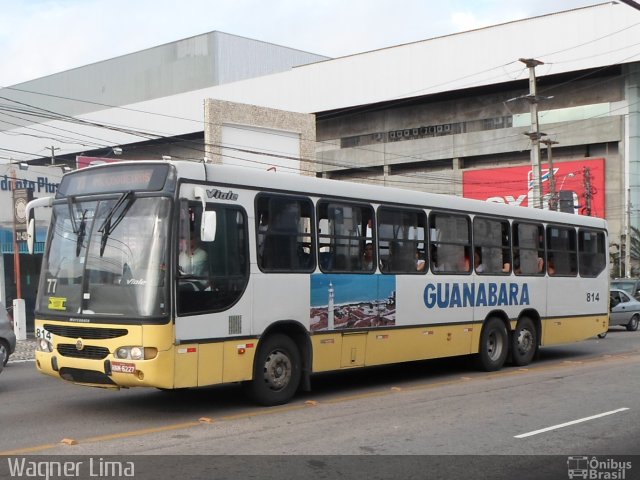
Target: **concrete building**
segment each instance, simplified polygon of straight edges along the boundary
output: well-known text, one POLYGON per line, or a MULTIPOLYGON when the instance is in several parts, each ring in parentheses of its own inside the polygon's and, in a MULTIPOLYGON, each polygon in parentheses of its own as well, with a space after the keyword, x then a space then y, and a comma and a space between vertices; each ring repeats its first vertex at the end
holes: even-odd
MULTIPOLYGON (((29 125, 9 125, 7 116, 0 116, 3 134, 1 156, 37 164, 51 161, 41 153, 46 146, 58 161, 72 165, 79 154, 98 156, 112 155, 111 147, 122 147, 122 158, 202 158, 210 151, 204 143, 205 133, 214 134, 226 120, 204 115, 203 106, 208 99, 316 115, 315 138, 301 140, 315 142, 315 150, 302 160, 319 175, 526 205, 530 199, 531 131, 530 103, 524 99, 529 93, 529 71, 520 59, 536 59, 543 63, 536 68, 540 129, 551 142, 557 190, 565 190, 564 206, 583 214, 605 216, 609 222, 613 253, 627 240, 628 226, 640 227, 640 130, 639 119, 640 50, 635 46, 640 32, 640 11, 616 1, 591 6, 334 59, 329 59, 269 45, 260 45, 262 55, 250 56, 252 41, 213 33, 205 40, 188 39, 138 53, 59 74, 68 79, 59 83, 55 75, 3 90, 1 96, 14 95, 35 114, 47 98, 48 118, 28 116, 29 125), (270 71, 255 69, 245 75, 228 73, 220 60, 212 70, 197 57, 206 42, 210 53, 213 37, 239 55, 224 55, 249 69, 249 63, 285 53, 293 55, 270 71), (117 64, 104 68, 109 61, 145 65, 138 74, 121 83, 115 78, 123 72, 117 64), (185 59, 198 77, 207 77, 209 83, 176 73, 183 70, 167 60, 185 59), (63 89, 70 82, 87 83, 86 90, 63 89)), ((542 150, 542 175, 547 189, 546 152, 542 150)), ((228 161, 232 156, 224 153, 213 161, 228 161)))
MULTIPOLYGON (((166 155, 202 158, 204 97, 192 103, 179 99, 189 92, 212 88, 227 83, 289 70, 294 66, 324 60, 328 57, 219 32, 212 32, 33 80, 0 90, 0 204, 4 206, 0 211, 0 301, 10 304, 17 292, 15 265, 19 259, 22 293, 27 309, 27 327, 32 326, 33 308, 42 254, 27 255, 25 242, 19 242, 20 256, 14 254, 14 210, 12 206, 13 176, 17 178, 17 187, 31 188, 34 198, 54 194, 65 170, 76 167, 76 157, 84 155, 115 158, 114 146, 122 145, 127 159, 156 158, 166 155), (145 112, 135 107, 143 102, 154 104, 163 98, 173 98, 184 105, 175 109, 145 112), (148 119, 155 116, 168 120, 163 126, 149 125, 148 119)), ((47 211, 39 211, 36 252, 41 252, 46 233, 47 211)))

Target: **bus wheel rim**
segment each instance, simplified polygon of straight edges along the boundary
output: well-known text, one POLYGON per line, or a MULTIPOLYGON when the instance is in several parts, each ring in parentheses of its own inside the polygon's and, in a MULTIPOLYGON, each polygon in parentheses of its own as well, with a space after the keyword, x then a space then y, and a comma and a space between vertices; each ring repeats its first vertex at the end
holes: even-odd
POLYGON ((264 379, 270 389, 275 390, 281 390, 289 384, 292 374, 292 364, 290 358, 284 353, 280 351, 273 351, 266 359, 264 367, 264 379))
POLYGON ((532 333, 528 330, 523 329, 518 332, 517 341, 517 345, 518 351, 522 354, 526 354, 531 350, 533 343, 533 337, 532 333))
POLYGON ((500 335, 496 332, 492 332, 488 337, 487 344, 487 351, 488 355, 491 360, 495 360, 500 357, 502 350, 502 344, 500 339, 500 335))

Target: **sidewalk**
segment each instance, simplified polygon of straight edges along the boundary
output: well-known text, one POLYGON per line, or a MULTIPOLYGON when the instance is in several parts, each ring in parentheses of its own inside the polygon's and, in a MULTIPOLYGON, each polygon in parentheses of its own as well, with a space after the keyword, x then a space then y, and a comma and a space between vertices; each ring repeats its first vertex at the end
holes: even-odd
POLYGON ((35 338, 28 338, 25 340, 18 340, 16 346, 15 352, 9 357, 9 364, 15 361, 33 361, 35 357, 34 354, 36 343, 35 338))

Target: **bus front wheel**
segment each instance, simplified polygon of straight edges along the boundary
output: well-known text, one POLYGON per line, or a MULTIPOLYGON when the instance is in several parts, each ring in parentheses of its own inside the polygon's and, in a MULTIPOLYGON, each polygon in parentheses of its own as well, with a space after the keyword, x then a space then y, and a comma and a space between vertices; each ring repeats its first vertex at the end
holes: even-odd
POLYGON ((290 337, 282 334, 273 334, 260 343, 254 365, 253 380, 247 383, 248 393, 258 403, 265 406, 269 406, 285 404, 293 397, 297 390, 301 379, 301 363, 299 349, 290 337))
POLYGON ((495 371, 500 369, 504 365, 508 352, 508 333, 505 324, 498 317, 493 317, 488 319, 483 328, 480 341, 480 347, 478 355, 479 366, 486 371, 495 371))
POLYGON ((516 327, 512 335, 511 350, 513 364, 517 366, 525 366, 531 363, 537 351, 537 332, 533 321, 527 317, 522 317, 517 323, 516 327))

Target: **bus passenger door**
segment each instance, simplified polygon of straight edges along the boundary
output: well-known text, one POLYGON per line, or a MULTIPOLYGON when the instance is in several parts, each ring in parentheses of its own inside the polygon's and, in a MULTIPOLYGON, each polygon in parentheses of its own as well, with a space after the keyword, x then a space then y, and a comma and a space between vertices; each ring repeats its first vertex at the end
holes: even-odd
MULTIPOLYGON (((219 383, 220 379, 231 381, 249 379, 251 375, 252 355, 237 355, 235 351, 227 352, 219 340, 248 335, 251 330, 251 309, 249 284, 249 246, 247 212, 233 200, 206 204, 206 210, 216 212, 216 233, 213 239, 200 238, 202 215, 202 202, 184 198, 180 203, 180 215, 175 257, 176 318, 175 322, 176 342, 176 384, 186 383, 192 386, 219 383)), ((189 192, 189 188, 185 186, 185 193, 189 192)))

